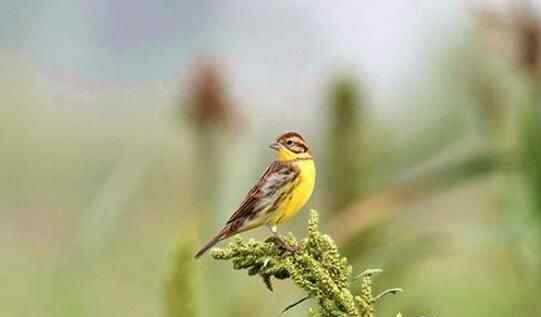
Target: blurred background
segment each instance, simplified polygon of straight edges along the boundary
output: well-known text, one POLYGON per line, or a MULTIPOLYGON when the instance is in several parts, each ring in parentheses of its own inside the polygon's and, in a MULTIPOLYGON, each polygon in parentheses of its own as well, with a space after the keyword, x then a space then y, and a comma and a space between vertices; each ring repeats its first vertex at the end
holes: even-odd
MULTIPOLYGON (((403 287, 406 292, 377 304, 377 316, 394 316, 399 310, 406 316, 540 316, 541 277, 541 80, 539 76, 541 41, 541 1, 352 1, 348 2, 288 1, 46 1, 2 1, 0 16, 0 316, 196 316, 277 316, 283 308, 304 296, 289 281, 277 282, 271 294, 257 278, 232 270, 230 264, 213 262, 208 256, 194 262, 193 253, 223 224, 273 156, 267 145, 279 134, 289 129, 302 133, 311 145, 319 172, 316 190, 307 207, 320 210, 323 231, 332 235, 357 272, 374 267, 386 270, 377 280, 375 288, 403 287)), ((281 229, 304 237, 307 215, 305 211, 281 229)), ((306 316, 307 301, 284 316, 306 316)), ((244 233, 247 237, 266 238, 265 229, 244 233)))

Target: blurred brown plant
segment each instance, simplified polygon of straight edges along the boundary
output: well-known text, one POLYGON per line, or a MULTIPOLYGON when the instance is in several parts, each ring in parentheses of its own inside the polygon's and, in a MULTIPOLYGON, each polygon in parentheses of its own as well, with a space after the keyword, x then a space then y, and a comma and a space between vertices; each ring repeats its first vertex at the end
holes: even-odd
POLYGON ((197 204, 208 211, 216 200, 215 193, 219 192, 217 185, 223 172, 215 160, 223 150, 222 143, 223 131, 234 131, 240 122, 239 117, 235 111, 232 102, 226 97, 224 80, 215 64, 206 61, 199 64, 195 72, 193 81, 188 92, 187 101, 183 102, 181 106, 187 105, 188 118, 193 125, 193 139, 195 149, 194 160, 195 179, 197 183, 194 187, 197 198, 197 204))
POLYGON ((238 118, 232 103, 226 95, 224 80, 216 64, 207 61, 199 63, 191 84, 188 99, 188 111, 193 118, 193 122, 197 125, 199 129, 212 129, 218 127, 230 129, 234 127, 234 123, 237 123, 238 118))
MULTIPOLYGON (((504 44, 515 48, 514 60, 521 70, 528 74, 522 83, 523 96, 517 104, 519 116, 516 126, 519 138, 517 155, 522 165, 522 173, 529 189, 537 218, 541 221, 541 150, 541 142, 539 136, 541 132, 541 96, 540 92, 541 81, 539 77, 541 53, 541 20, 538 13, 529 1, 520 1, 508 10, 509 14, 499 14, 492 10, 485 9, 477 12, 477 18, 484 30, 510 31, 515 35, 510 39, 505 39, 504 44)), ((500 55, 499 51, 495 55, 500 55)))
POLYGON ((513 5, 507 12, 501 13, 489 8, 473 9, 474 15, 482 34, 489 43, 492 48, 499 52, 507 52, 517 65, 521 68, 533 74, 539 71, 541 52, 541 22, 532 4, 527 1, 516 1, 513 5), (508 33, 511 36, 501 36, 508 33))

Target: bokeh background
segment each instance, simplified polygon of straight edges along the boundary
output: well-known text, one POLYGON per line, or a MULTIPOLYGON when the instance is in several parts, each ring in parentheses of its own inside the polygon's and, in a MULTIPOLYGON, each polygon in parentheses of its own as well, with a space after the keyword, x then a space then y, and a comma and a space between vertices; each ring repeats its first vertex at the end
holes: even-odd
MULTIPOLYGON (((323 231, 332 235, 357 272, 374 267, 386 270, 377 280, 376 288, 402 287, 406 292, 377 304, 377 316, 393 316, 399 311, 408 316, 540 316, 541 277, 541 80, 539 76, 541 41, 541 3, 537 1, 288 1, 33 1, 2 1, 0 14, 0 316, 197 316, 278 316, 282 309, 304 295, 288 282, 277 282, 271 294, 259 280, 206 257, 194 262, 193 252, 220 227, 273 156, 267 145, 286 129, 301 132, 311 144, 319 172, 315 194, 307 207, 320 210, 323 231)), ((307 212, 281 228, 303 237, 307 212)), ((306 316, 307 302, 290 311, 284 316, 306 316)), ((269 233, 257 229, 243 235, 262 239, 269 233)))

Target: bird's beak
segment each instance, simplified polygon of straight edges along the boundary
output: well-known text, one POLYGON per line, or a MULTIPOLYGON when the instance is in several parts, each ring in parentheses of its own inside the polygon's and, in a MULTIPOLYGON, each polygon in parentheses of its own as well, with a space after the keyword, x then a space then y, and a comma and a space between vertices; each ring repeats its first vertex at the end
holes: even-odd
POLYGON ((275 141, 271 143, 270 148, 275 150, 279 150, 281 146, 278 142, 275 141))

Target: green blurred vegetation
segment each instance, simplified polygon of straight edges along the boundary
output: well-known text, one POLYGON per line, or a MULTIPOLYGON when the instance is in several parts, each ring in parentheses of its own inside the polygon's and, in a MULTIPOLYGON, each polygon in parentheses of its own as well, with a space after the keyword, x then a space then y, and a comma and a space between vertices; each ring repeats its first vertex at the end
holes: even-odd
POLYGON ((195 261, 193 261, 193 255, 196 250, 193 245, 193 241, 187 240, 180 245, 175 256, 175 264, 172 270, 171 276, 166 286, 166 301, 165 299, 166 311, 165 316, 170 317, 184 317, 197 316, 196 301, 196 295, 193 291, 198 285, 194 282, 197 278, 197 267, 195 261))
MULTIPOLYGON (((250 123, 250 112, 227 98, 228 75, 218 65, 191 73, 198 84, 180 86, 176 81, 73 91, 42 75, 28 57, 0 51, 0 149, 0 259, 0 316, 274 316, 303 294, 287 283, 276 282, 272 294, 246 276, 207 259, 193 263, 190 254, 223 223, 271 157, 267 146, 283 118, 267 110, 263 112, 268 118, 241 126, 240 114, 250 123), (118 104, 129 105, 128 110, 118 110, 118 104)), ((383 302, 377 316, 394 316, 398 310, 406 316, 540 316, 541 305, 535 295, 541 292, 541 82, 539 75, 540 26, 525 17, 504 26, 513 29, 514 41, 502 43, 517 52, 510 57, 484 40, 501 31, 485 24, 485 16, 472 15, 470 22, 478 27, 458 27, 459 39, 433 51, 426 68, 412 71, 424 73, 399 97, 401 114, 383 119, 371 114, 378 106, 368 98, 372 88, 356 73, 322 79, 329 85, 317 93, 322 102, 315 122, 301 119, 288 129, 304 132, 315 153, 319 175, 316 192, 308 206, 326 210, 321 226, 335 239, 354 267, 382 267, 386 272, 377 284, 401 286, 406 292, 392 301, 383 302)), ((302 231, 304 213, 281 230, 302 231)), ((293 309, 286 316, 305 316, 305 309, 293 309)), ((244 234, 264 239, 264 230, 244 234)))
POLYGON ((324 146, 327 153, 328 179, 326 183, 329 187, 329 209, 334 210, 341 210, 355 201, 367 186, 362 184, 368 180, 366 164, 369 160, 368 156, 366 136, 363 132, 366 121, 366 110, 361 98, 358 85, 354 80, 347 78, 342 78, 331 84, 331 90, 328 103, 329 129, 324 146), (358 181, 350 182, 343 179, 352 179, 358 181))

